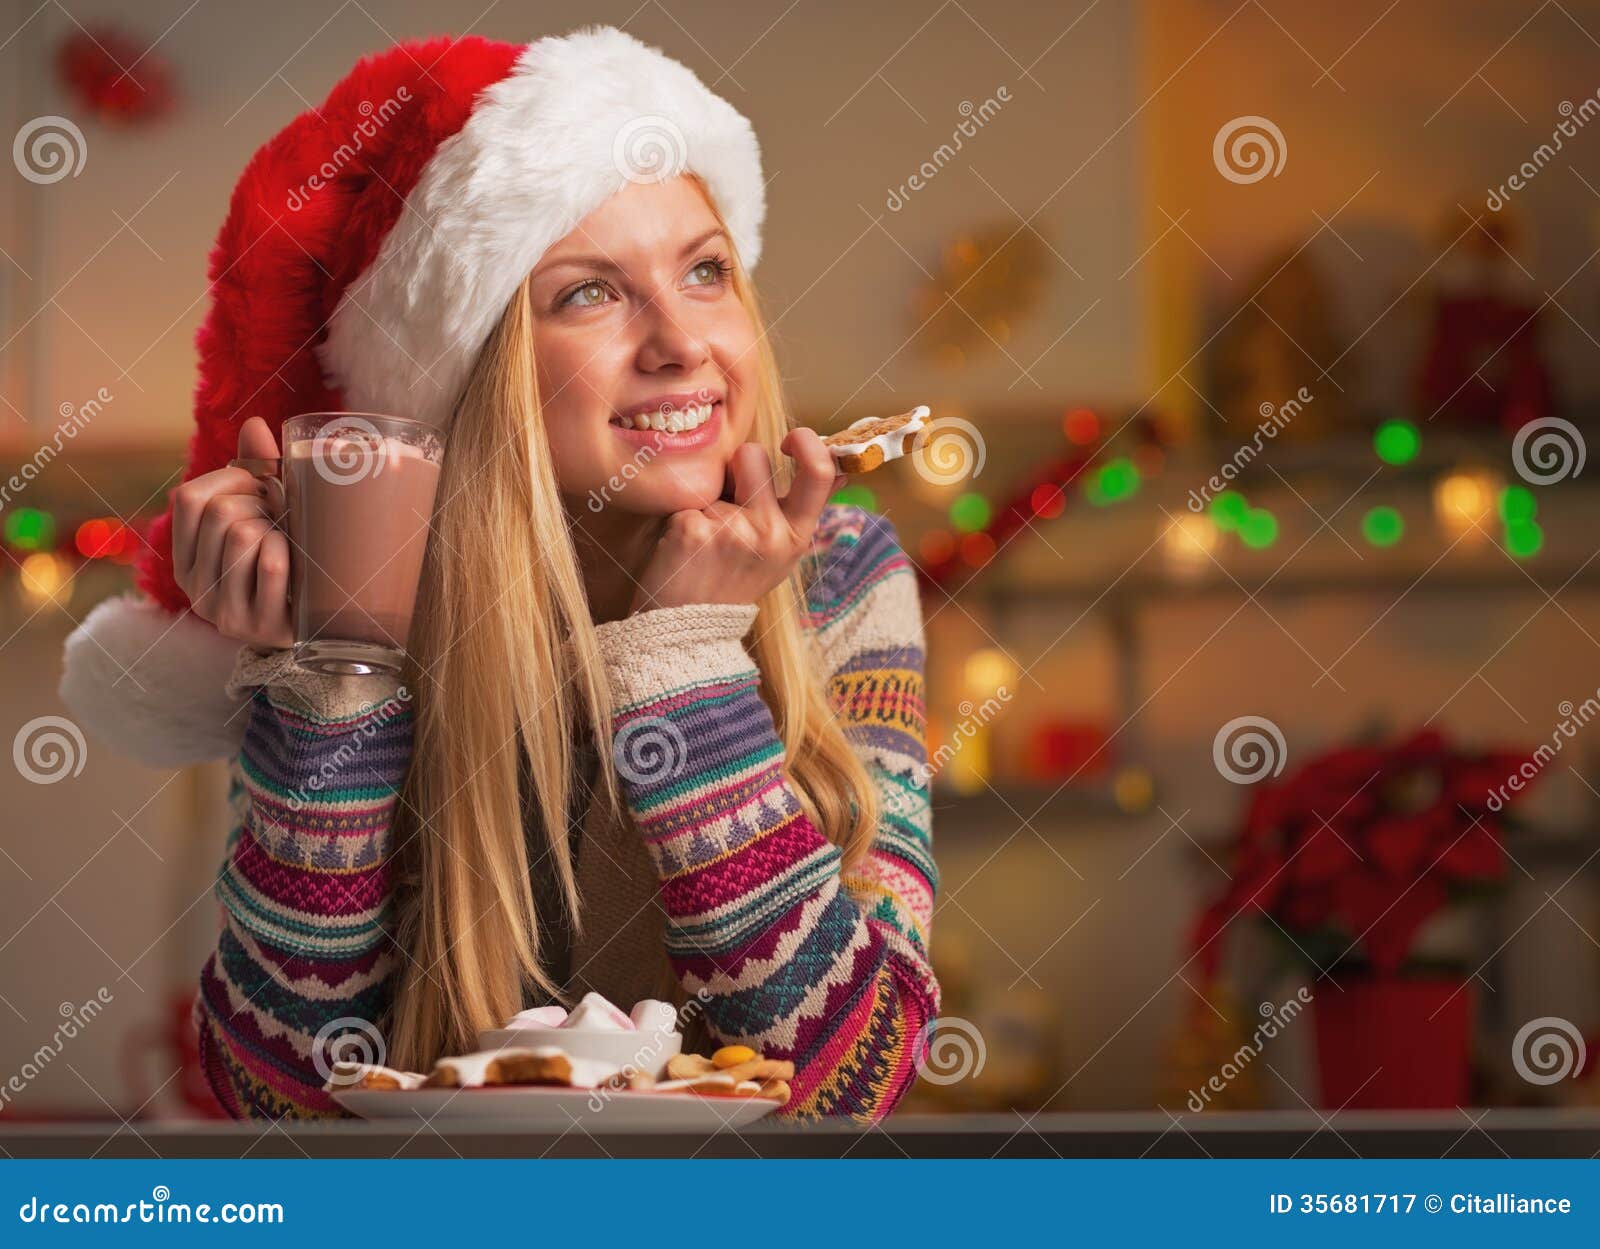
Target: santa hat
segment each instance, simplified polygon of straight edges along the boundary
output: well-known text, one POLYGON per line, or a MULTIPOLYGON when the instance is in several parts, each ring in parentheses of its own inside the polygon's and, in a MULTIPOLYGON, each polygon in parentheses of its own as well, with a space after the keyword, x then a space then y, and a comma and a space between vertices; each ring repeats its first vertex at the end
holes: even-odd
MULTIPOLYGON (((185 480, 221 467, 234 455, 240 425, 261 415, 277 434, 284 419, 308 411, 386 411, 446 426, 473 363, 521 281, 547 249, 608 197, 632 182, 696 173, 711 193, 746 270, 759 260, 765 201, 759 146, 749 121, 681 64, 614 27, 587 27, 520 46, 470 36, 409 42, 360 61, 317 108, 305 111, 254 155, 237 185, 208 266, 214 303, 196 338, 201 364, 185 480)), ((175 766, 231 756, 243 736, 242 702, 223 691, 239 648, 192 612, 172 573, 170 510, 153 525, 137 580, 141 592, 97 605, 67 642, 61 695, 81 724, 115 748, 153 765, 175 766)))

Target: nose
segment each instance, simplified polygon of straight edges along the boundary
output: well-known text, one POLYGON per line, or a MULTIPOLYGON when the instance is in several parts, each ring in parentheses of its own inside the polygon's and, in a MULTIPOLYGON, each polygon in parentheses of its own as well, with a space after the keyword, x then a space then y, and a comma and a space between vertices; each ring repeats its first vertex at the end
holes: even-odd
POLYGON ((676 369, 685 373, 694 373, 708 357, 709 353, 702 336, 688 318, 693 315, 680 307, 670 307, 657 295, 639 314, 638 324, 643 328, 638 351, 638 364, 641 370, 651 373, 676 369))

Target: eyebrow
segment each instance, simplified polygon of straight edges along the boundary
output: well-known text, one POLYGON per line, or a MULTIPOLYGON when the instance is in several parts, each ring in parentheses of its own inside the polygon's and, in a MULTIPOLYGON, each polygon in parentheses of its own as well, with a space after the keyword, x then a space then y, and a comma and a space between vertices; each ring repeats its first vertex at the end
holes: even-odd
MULTIPOLYGON (((559 258, 550 262, 540 273, 568 266, 572 266, 606 270, 614 272, 622 272, 621 267, 608 257, 597 255, 584 255, 559 258)), ((680 258, 700 248, 713 239, 720 237, 726 239, 726 231, 718 225, 685 245, 678 254, 680 258)))

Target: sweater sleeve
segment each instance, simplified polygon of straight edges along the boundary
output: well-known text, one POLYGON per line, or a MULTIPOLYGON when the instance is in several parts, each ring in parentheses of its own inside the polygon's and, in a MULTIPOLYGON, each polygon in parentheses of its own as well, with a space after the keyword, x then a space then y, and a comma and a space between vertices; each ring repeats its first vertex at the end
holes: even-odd
POLYGON ((390 822, 411 749, 410 699, 405 687, 381 677, 318 677, 294 669, 286 652, 261 653, 242 650, 228 690, 251 697, 243 746, 231 766, 230 803, 235 817, 215 887, 222 920, 217 946, 203 967, 195 1010, 203 1069, 222 1106, 235 1118, 324 1117, 344 1114, 323 1088, 333 1054, 382 1060, 381 1023, 391 1002, 398 958, 383 927, 390 895, 390 822))
POLYGON ((756 617, 754 606, 692 606, 649 611, 600 627, 601 641, 617 713, 613 756, 629 809, 659 871, 669 957, 686 992, 701 999, 714 1036, 796 1062, 796 1077, 786 1113, 802 1119, 841 1115, 868 1122, 887 1114, 915 1081, 917 1050, 938 1009, 939 991, 927 954, 936 878, 931 848, 924 725, 922 628, 914 574, 887 523, 854 509, 830 508, 819 536, 808 608, 836 710, 881 799, 871 851, 848 875, 841 871, 841 853, 806 816, 784 774, 784 748, 758 688, 759 674, 742 640, 756 617))

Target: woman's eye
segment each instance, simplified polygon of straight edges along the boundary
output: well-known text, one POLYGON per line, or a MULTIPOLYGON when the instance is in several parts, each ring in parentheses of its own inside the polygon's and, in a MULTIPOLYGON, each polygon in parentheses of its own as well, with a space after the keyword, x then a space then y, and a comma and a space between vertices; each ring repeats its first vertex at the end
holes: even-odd
POLYGON ((568 305, 581 307, 594 306, 605 301, 606 289, 603 283, 595 281, 576 288, 569 294, 564 302, 568 305))
POLYGON ((695 281, 690 284, 713 284, 719 281, 723 275, 723 267, 719 261, 712 259, 707 259, 699 262, 691 269, 690 274, 691 279, 698 277, 699 281, 695 281))

